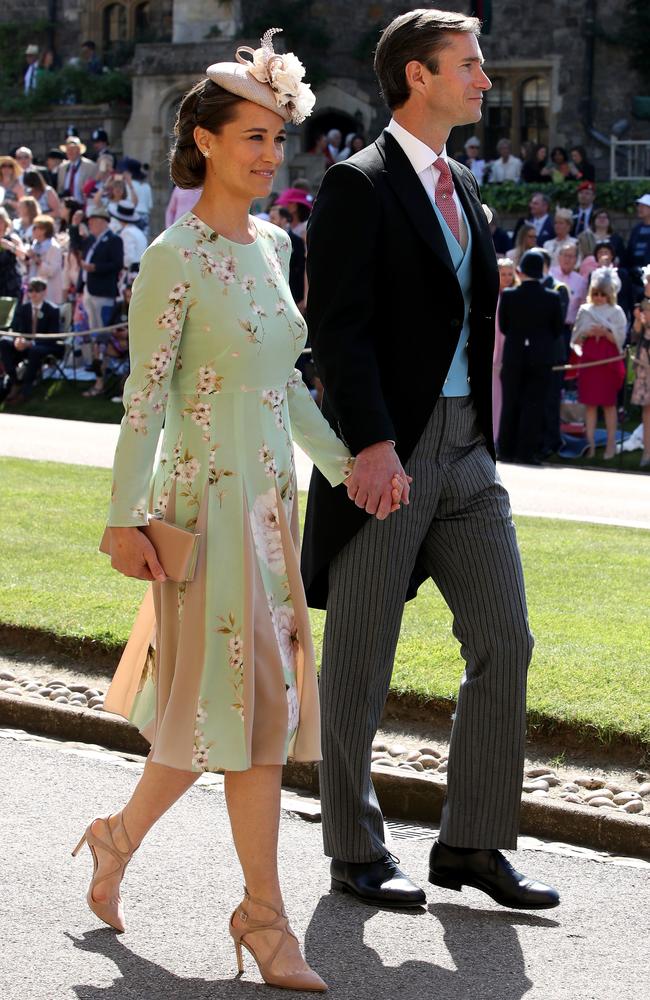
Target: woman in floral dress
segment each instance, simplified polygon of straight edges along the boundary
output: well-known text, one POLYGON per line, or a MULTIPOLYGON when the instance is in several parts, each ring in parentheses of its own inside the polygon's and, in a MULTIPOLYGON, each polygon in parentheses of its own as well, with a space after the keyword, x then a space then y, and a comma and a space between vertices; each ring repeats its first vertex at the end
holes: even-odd
POLYGON ((294 55, 275 56, 268 32, 259 50, 237 50, 238 64, 216 64, 181 102, 171 160, 173 181, 182 188, 204 187, 199 202, 147 248, 135 283, 129 316, 132 370, 124 391, 125 414, 116 453, 109 523, 113 566, 128 575, 152 580, 156 625, 156 663, 147 678, 122 662, 105 704, 135 721, 152 743, 145 771, 132 797, 119 814, 93 821, 86 835, 97 862, 87 901, 96 914, 119 930, 124 927, 119 888, 125 865, 144 835, 203 771, 225 769, 227 806, 247 889, 229 924, 241 967, 241 946, 253 953, 265 981, 280 987, 323 991, 326 985, 306 964, 284 913, 276 865, 281 772, 288 755, 300 760, 320 759, 319 716, 314 656, 297 554, 298 516, 292 437, 304 448, 334 487, 349 476, 351 455, 326 423, 294 366, 306 339, 306 327, 287 285, 291 243, 283 231, 248 214, 251 200, 267 197, 282 156, 286 121, 300 122, 313 106, 313 94, 300 80, 305 71, 294 55), (183 586, 166 581, 152 545, 136 527, 145 524, 148 507, 202 536, 195 578, 183 586), (164 418, 164 435, 159 463, 152 478, 155 449, 164 418))

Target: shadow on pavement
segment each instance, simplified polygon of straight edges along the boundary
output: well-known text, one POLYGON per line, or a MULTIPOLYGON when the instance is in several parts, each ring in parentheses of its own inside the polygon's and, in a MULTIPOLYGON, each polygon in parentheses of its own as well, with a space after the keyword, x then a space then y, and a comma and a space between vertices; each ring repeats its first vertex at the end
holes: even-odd
MULTIPOLYGON (((396 947, 390 920, 399 917, 336 894, 321 897, 305 934, 306 959, 327 979, 332 995, 346 1000, 366 996, 391 1000, 420 1000, 426 996, 451 1000, 521 1000, 533 985, 525 974, 525 960, 517 935, 517 925, 551 929, 558 926, 557 921, 533 914, 510 911, 481 910, 462 905, 444 903, 430 906, 428 910, 400 911, 398 933, 404 938, 396 947), (386 966, 378 952, 385 942, 387 953, 406 955, 420 949, 420 957, 386 966), (454 969, 435 963, 444 947, 454 969), (388 918, 367 928, 369 920, 381 913, 388 918), (374 932, 379 936, 376 942, 364 942, 374 932), (411 926, 404 928, 404 918, 411 926)), ((181 977, 131 951, 113 931, 103 928, 85 933, 80 939, 68 934, 75 947, 104 957, 114 962, 121 977, 105 988, 83 983, 71 987, 78 1000, 191 1000, 237 1000, 269 995, 267 986, 234 976, 225 980, 181 977)), ((315 996, 291 991, 293 997, 315 996)))
POLYGON ((551 929, 559 926, 556 921, 535 915, 511 911, 477 910, 464 905, 440 904, 408 913, 414 927, 405 929, 402 919, 399 932, 404 939, 397 947, 391 938, 390 923, 366 929, 368 921, 382 911, 346 897, 328 895, 321 898, 306 933, 306 957, 328 981, 332 994, 348 998, 366 996, 398 1000, 432 997, 448 1000, 488 1000, 520 1000, 534 984, 526 977, 525 960, 517 935, 518 924, 551 929), (419 954, 417 959, 408 959, 399 965, 384 965, 372 939, 373 930, 381 934, 376 943, 378 950, 387 940, 391 954, 419 954), (443 942, 455 969, 435 964, 443 942))
MULTIPOLYGON (((189 978, 175 975, 165 968, 138 955, 129 949, 111 929, 103 928, 85 933, 80 939, 66 933, 76 948, 105 957, 115 963, 122 978, 115 979, 112 985, 103 987, 84 984, 73 985, 71 989, 79 1000, 164 1000, 244 1000, 255 997, 269 997, 268 987, 258 983, 241 980, 236 976, 224 979, 189 978)), ((308 995, 293 993, 295 997, 308 995)))

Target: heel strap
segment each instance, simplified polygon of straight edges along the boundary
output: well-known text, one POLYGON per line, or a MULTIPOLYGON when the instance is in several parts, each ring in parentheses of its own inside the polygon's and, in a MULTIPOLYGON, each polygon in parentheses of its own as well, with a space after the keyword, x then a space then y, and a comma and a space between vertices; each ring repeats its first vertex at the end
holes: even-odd
POLYGON ((128 845, 128 850, 125 852, 118 848, 113 837, 113 832, 110 826, 110 817, 99 817, 104 824, 105 829, 108 833, 109 841, 104 839, 93 832, 92 827, 96 820, 93 820, 88 829, 87 836, 89 843, 93 842, 98 846, 110 853, 121 866, 125 866, 131 858, 137 848, 133 848, 132 843, 129 837, 124 824, 121 813, 118 816, 118 823, 120 831, 128 845))
POLYGON ((245 886, 244 890, 245 896, 243 903, 239 906, 237 911, 240 917, 246 924, 246 928, 240 932, 240 940, 244 940, 250 934, 263 931, 276 931, 281 935, 277 945, 263 964, 270 969, 289 936, 299 941, 291 928, 283 906, 280 912, 271 904, 250 895, 245 886), (243 907, 246 902, 251 902, 269 909, 275 915, 273 920, 265 921, 251 917, 243 907))

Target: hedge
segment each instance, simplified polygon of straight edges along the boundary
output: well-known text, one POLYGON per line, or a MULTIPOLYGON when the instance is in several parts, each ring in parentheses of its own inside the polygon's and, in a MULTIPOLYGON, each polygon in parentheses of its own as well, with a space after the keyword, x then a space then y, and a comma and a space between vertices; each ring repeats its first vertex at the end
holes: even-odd
MULTIPOLYGON (((527 212, 529 200, 533 193, 543 191, 549 198, 552 206, 575 208, 578 182, 567 182, 557 184, 535 184, 506 182, 502 183, 485 184, 482 189, 482 197, 485 203, 501 214, 521 214, 527 212)), ((638 181, 615 180, 596 183, 597 203, 605 206, 610 210, 633 214, 635 207, 635 200, 650 190, 650 179, 638 181)))

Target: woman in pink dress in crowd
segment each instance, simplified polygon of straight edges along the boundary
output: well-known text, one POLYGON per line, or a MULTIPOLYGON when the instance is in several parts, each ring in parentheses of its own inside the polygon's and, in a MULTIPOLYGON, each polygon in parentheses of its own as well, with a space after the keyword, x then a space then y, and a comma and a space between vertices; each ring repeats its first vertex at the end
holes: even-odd
MULTIPOLYGON (((493 431, 495 441, 497 441, 502 407, 502 389, 500 376, 501 372, 503 349, 505 338, 499 327, 497 306, 495 329, 495 340, 493 358, 492 397, 493 431)), ((516 268, 512 259, 505 257, 498 260, 500 287, 499 298, 502 290, 519 284, 516 268)))
POLYGON ((622 359, 615 360, 621 353, 626 339, 627 321, 624 311, 617 303, 617 296, 621 286, 620 279, 612 267, 600 267, 592 272, 586 304, 580 306, 572 332, 571 343, 581 348, 581 362, 610 361, 597 366, 578 369, 578 400, 586 406, 585 417, 586 435, 589 446, 588 457, 593 457, 595 453, 595 436, 598 408, 603 407, 607 436, 607 443, 603 458, 612 459, 616 453, 617 398, 625 377, 625 366, 622 359))

